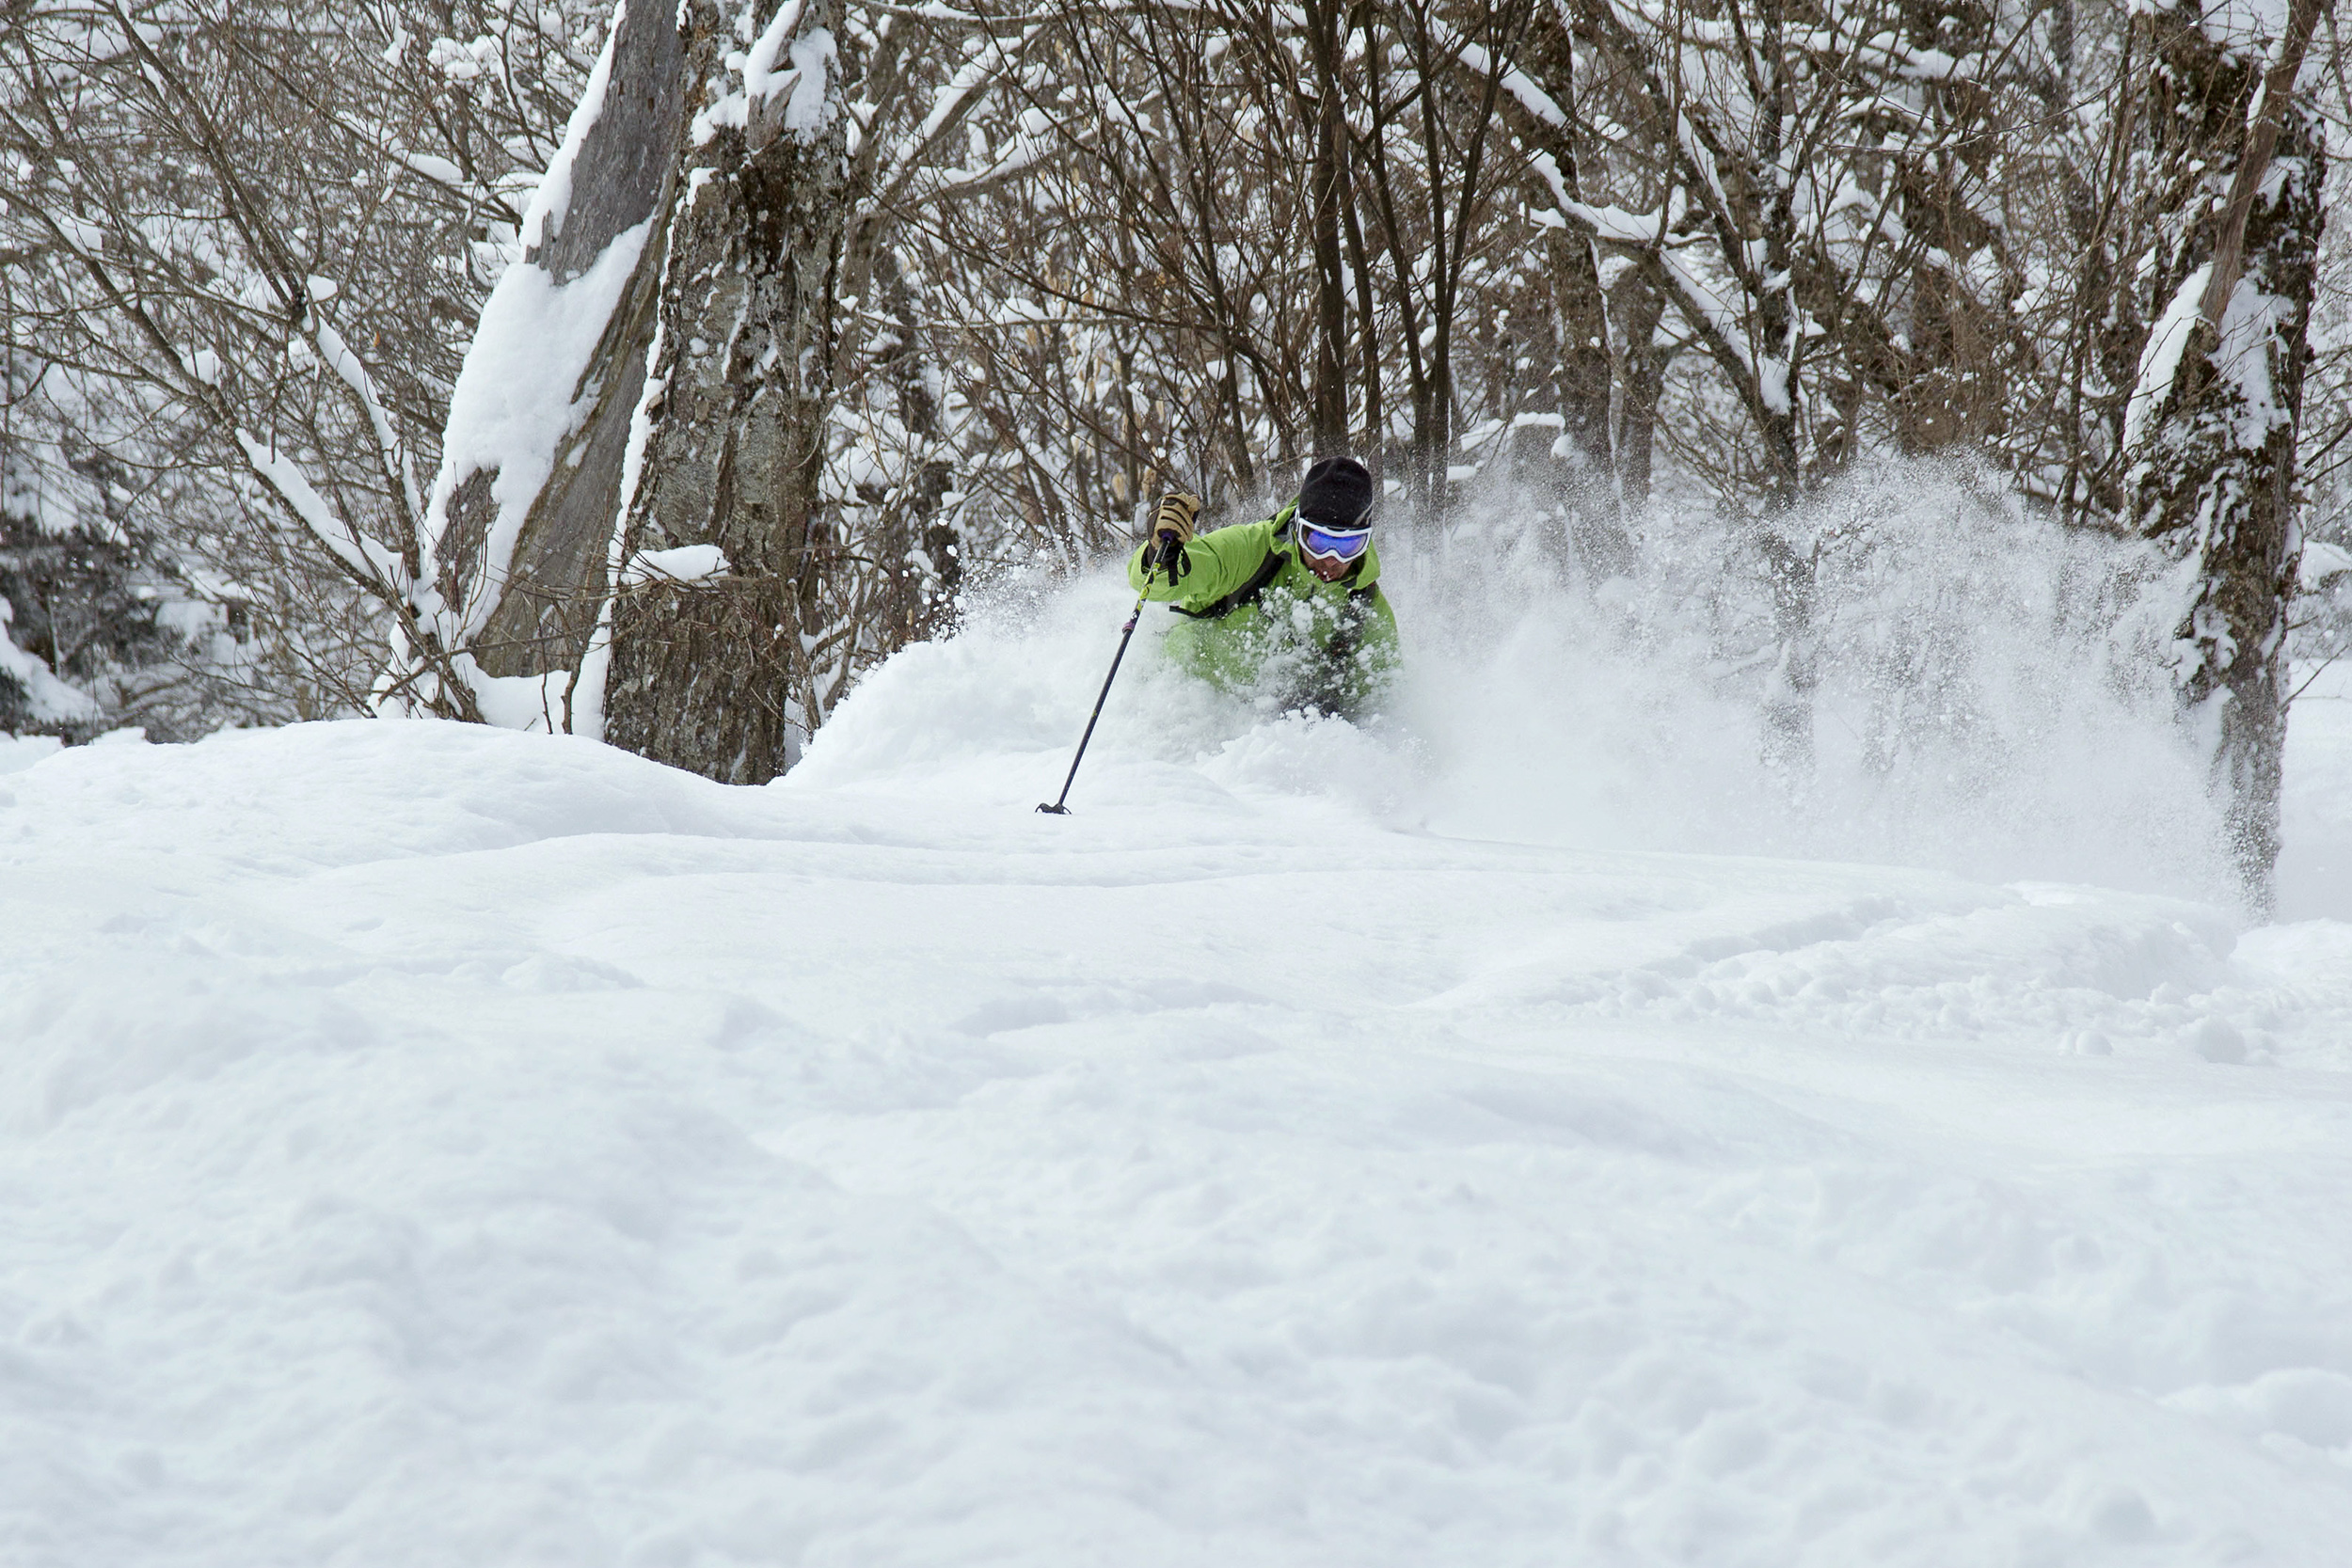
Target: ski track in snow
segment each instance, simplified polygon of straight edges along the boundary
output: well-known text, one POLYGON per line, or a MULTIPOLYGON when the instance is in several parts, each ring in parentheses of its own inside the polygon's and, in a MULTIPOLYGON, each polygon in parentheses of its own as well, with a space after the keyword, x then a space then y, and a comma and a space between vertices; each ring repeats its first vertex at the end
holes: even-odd
MULTIPOLYGON (((1540 846, 1448 831, 1374 740, 1340 725, 1260 725, 1179 761, 1120 726, 1171 690, 1146 667, 1114 707, 1064 820, 1036 816, 1099 673, 1074 656, 1023 681, 955 643, 903 658, 868 684, 785 784, 731 791, 583 741, 390 721, 1 756, 0 847, 0 1563, 44 1564, 1875 1564, 2337 1563, 2352 1537, 2351 924, 2320 918, 2255 930, 2180 898, 1859 864, 1540 846)), ((2298 711, 2291 827, 2325 847, 2352 795, 2352 725, 2316 702, 2298 711)))

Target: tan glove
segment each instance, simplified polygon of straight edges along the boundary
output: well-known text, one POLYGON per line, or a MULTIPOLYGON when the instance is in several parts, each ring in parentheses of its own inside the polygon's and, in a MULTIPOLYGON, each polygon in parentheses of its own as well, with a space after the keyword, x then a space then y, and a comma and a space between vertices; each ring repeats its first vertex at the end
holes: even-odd
POLYGON ((1152 528, 1152 535, 1154 541, 1164 546, 1170 542, 1178 546, 1188 543, 1194 535, 1196 519, 1202 504, 1200 499, 1187 493, 1173 492, 1162 497, 1152 528))

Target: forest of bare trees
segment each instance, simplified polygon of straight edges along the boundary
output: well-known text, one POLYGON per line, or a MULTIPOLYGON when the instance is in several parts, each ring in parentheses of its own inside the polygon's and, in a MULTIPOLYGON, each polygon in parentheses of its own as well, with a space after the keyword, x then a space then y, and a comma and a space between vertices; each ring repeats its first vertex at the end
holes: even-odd
POLYGON ((1355 451, 1385 480, 1387 526, 1438 549, 1469 494, 1506 495, 1525 542, 1585 594, 1629 571, 1661 517, 1704 521, 1716 572, 1753 600, 1737 659, 1775 765, 1801 775, 1811 751, 1828 533, 1815 500, 1868 464, 1947 460, 1998 509, 2050 529, 2147 542, 2171 600, 2169 639, 2147 649, 2210 755, 2241 877, 2259 906, 2277 850, 2280 749, 2297 661, 2331 658, 2352 629, 2352 259, 2326 218, 2350 145, 2344 40, 2318 0, 2147 8, 2085 0, 1485 0, 866 5, 845 0, 640 2, 0 0, 0 729, 189 737, 217 727, 395 710, 590 734, 725 782, 774 778, 866 669, 952 625, 964 588, 1008 567, 1079 571, 1119 547, 1158 490, 1181 483, 1235 509, 1276 496, 1313 454, 1355 451))

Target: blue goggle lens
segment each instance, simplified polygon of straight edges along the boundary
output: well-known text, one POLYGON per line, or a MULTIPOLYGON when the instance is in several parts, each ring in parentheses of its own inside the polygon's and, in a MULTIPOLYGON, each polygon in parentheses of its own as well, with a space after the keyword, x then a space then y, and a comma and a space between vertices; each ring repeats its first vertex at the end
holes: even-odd
POLYGON ((1302 546, 1309 554, 1350 562, 1360 556, 1369 546, 1371 536, 1369 529, 1331 530, 1300 519, 1299 537, 1302 546))

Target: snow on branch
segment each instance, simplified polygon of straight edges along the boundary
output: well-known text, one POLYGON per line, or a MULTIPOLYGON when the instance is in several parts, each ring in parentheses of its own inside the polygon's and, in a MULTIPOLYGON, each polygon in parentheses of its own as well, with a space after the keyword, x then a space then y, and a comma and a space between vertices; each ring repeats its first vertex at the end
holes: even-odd
POLYGON ((2169 400, 2173 380, 2193 331, 2201 318, 2200 304, 2212 270, 2209 262, 2185 277, 2147 338, 2126 409, 2123 444, 2126 451, 2138 447, 2153 417, 2169 400))
MULTIPOLYGON (((838 71, 838 51, 831 31, 820 26, 800 33, 805 0, 787 0, 746 50, 728 51, 723 61, 741 82, 694 116, 691 128, 692 145, 705 147, 723 128, 739 131, 756 146, 764 145, 780 131, 803 140, 812 139, 823 130, 838 100, 827 92, 830 76, 838 71), (785 101, 780 116, 769 108, 778 97, 785 101), (789 62, 778 70, 780 58, 789 62)), ((738 18, 738 36, 748 36, 755 19, 755 0, 738 18)))
MULTIPOLYGON (((984 99, 1049 32, 1046 24, 1025 25, 1011 41, 993 30, 982 35, 974 50, 940 89, 918 130, 899 148, 887 175, 877 182, 879 207, 895 207, 906 201, 922 172, 930 167, 939 146, 977 109, 984 99)), ((983 168, 949 171, 930 181, 927 196, 963 195, 985 189, 1041 162, 1056 150, 1043 126, 1033 127, 1025 116, 1020 134, 983 168)))
POLYGON ((300 520, 309 531, 356 578, 396 598, 402 595, 407 576, 397 557, 380 544, 340 518, 294 461, 276 447, 239 428, 234 435, 253 471, 300 520))
POLYGON ((86 721, 99 718, 102 708, 93 698, 56 675, 50 665, 38 655, 20 647, 8 634, 14 609, 6 595, 0 595, 0 679, 10 679, 23 690, 30 717, 40 722, 86 721))
POLYGON ((400 438, 369 371, 341 335, 314 306, 310 314, 321 357, 360 402, 376 440, 379 459, 388 481, 397 487, 406 505, 406 515, 412 523, 424 515, 424 506, 405 443, 400 438))
POLYGON ((1570 197, 1556 160, 1549 152, 1536 152, 1531 161, 1552 193, 1556 210, 1567 225, 1596 241, 1654 259, 1682 314, 1700 333, 1716 357, 1736 368, 1769 399, 1770 392, 1757 378, 1757 361, 1747 346, 1739 313, 1665 242, 1664 213, 1631 214, 1614 206, 1584 202, 1570 197))
POLYGON ((619 580, 625 587, 651 583, 691 583, 727 575, 732 569, 720 545, 701 544, 641 552, 629 558, 619 574, 619 580))
MULTIPOLYGON (((1568 118, 1558 103, 1515 65, 1505 64, 1501 73, 1501 86, 1516 102, 1546 125, 1562 132, 1569 128, 1568 118)), ((1491 56, 1482 45, 1454 39, 1449 28, 1433 22, 1431 31, 1444 46, 1454 51, 1466 68, 1482 76, 1491 73, 1491 56)))

